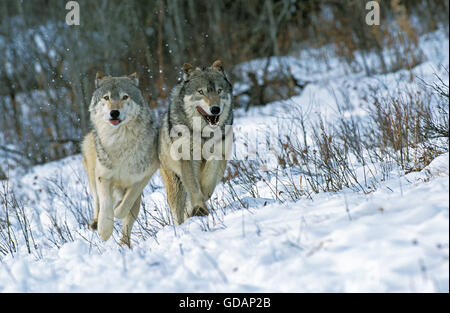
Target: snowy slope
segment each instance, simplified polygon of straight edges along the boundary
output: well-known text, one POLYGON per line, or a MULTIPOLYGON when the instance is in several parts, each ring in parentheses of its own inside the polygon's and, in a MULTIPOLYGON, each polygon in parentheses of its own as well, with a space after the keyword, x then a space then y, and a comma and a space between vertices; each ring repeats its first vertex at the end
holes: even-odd
MULTIPOLYGON (((376 190, 367 194, 346 189, 336 193, 313 194, 294 202, 288 199, 274 200, 273 192, 264 182, 255 182, 259 197, 253 198, 243 186, 234 186, 239 202, 229 195, 224 185, 219 185, 213 197, 216 209, 209 217, 191 218, 180 226, 166 225, 171 220, 160 175, 156 174, 144 191, 143 207, 133 232, 131 250, 118 246, 118 230, 108 242, 102 242, 95 233, 86 228, 92 214, 86 175, 83 171, 79 155, 32 168, 27 174, 10 177, 9 188, 13 188, 28 218, 37 248, 28 253, 18 231, 19 250, 0 258, 0 292, 89 292, 93 291, 116 292, 348 292, 449 292, 449 153, 437 158, 423 170, 405 175, 394 166, 388 180, 381 182, 376 190), (55 232, 55 223, 61 227, 60 233, 55 232)), ((309 59, 291 56, 281 59, 297 78, 312 80, 299 96, 262 107, 251 108, 249 112, 237 111, 235 133, 239 153, 246 136, 257 136, 259 131, 273 133, 275 137, 289 131, 292 125, 286 122, 294 110, 303 109, 312 121, 318 112, 331 122, 336 116, 337 102, 348 103, 346 114, 364 119, 367 113, 360 107, 364 95, 381 96, 385 93, 398 94, 405 90, 417 88, 417 80, 408 79, 411 73, 402 71, 365 77, 362 73, 347 74, 337 59, 329 58, 333 71, 309 59), (370 94, 376 86, 389 86, 377 90, 380 94, 370 94)), ((442 31, 422 37, 421 47, 428 59, 413 69, 412 74, 431 84, 436 78, 434 73, 444 73, 442 66, 448 68, 448 39, 442 31)), ((242 65, 241 69, 257 68, 262 61, 256 60, 242 65)))
POLYGON ((421 173, 416 173, 388 182, 380 189, 369 195, 347 192, 317 195, 311 200, 302 200, 295 203, 276 204, 269 200, 256 201, 248 199, 249 208, 227 213, 220 222, 213 222, 209 216, 210 229, 205 232, 201 218, 192 218, 179 227, 166 226, 158 232, 156 238, 137 243, 132 250, 118 248, 117 244, 111 241, 102 245, 102 251, 95 250, 86 240, 78 239, 59 248, 45 251, 45 258, 36 261, 32 255, 22 255, 4 259, 0 268, 0 290, 5 292, 58 291, 103 291, 108 292, 131 291, 177 292, 196 291, 225 292, 237 291, 252 292, 260 291, 285 292, 353 292, 357 291, 392 292, 402 291, 421 292, 448 292, 449 222, 449 205, 448 154, 440 157, 421 173))

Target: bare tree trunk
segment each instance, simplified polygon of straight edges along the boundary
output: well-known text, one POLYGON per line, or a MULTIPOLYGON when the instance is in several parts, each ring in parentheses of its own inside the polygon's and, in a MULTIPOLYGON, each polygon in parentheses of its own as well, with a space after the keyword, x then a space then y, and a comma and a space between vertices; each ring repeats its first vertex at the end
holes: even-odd
POLYGON ((179 6, 183 4, 183 3, 177 0, 172 0, 173 11, 173 15, 175 24, 176 34, 176 40, 178 47, 178 54, 173 56, 176 58, 176 63, 181 65, 181 56, 184 55, 184 48, 185 50, 184 41, 183 29, 182 25, 184 22, 184 16, 181 11, 180 13, 179 6))
POLYGON ((157 49, 158 63, 159 69, 157 85, 158 85, 158 93, 160 98, 166 98, 166 92, 164 86, 165 85, 164 80, 164 70, 163 47, 163 34, 164 12, 165 9, 164 4, 164 0, 159 0, 158 17, 158 38, 157 49))
POLYGON ((273 52, 275 56, 279 56, 279 50, 277 38, 277 27, 274 16, 273 8, 273 4, 272 0, 265 0, 265 6, 266 10, 269 20, 269 25, 270 25, 269 29, 270 37, 272 42, 273 48, 273 52))

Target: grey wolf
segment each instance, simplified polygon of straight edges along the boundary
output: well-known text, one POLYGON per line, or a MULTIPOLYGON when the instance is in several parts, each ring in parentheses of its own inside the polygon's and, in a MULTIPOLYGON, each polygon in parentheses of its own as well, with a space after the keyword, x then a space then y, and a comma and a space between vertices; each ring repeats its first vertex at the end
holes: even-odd
POLYGON ((163 124, 160 131, 159 147, 160 169, 165 185, 169 204, 175 223, 180 225, 187 217, 208 215, 209 211, 205 203, 211 196, 217 184, 223 176, 231 152, 230 145, 230 129, 233 122, 232 97, 232 86, 224 71, 222 62, 218 60, 209 67, 200 68, 184 63, 183 78, 171 91, 169 108, 164 117, 163 124), (215 143, 220 147, 219 154, 208 157, 203 153, 206 145, 211 139, 204 135, 209 132, 217 134, 215 143), (188 147, 187 157, 180 158, 174 155, 174 144, 181 141, 184 147, 188 147), (187 131, 187 136, 175 138, 180 126, 187 131), (201 138, 195 137, 196 120, 201 130, 201 138), (198 149, 202 151, 201 156, 195 157, 196 142, 200 145, 198 149))
POLYGON ((92 129, 85 137, 82 143, 83 164, 88 174, 89 186, 94 201, 94 217, 90 225, 93 230, 97 230, 103 240, 107 241, 113 232, 114 218, 124 219, 123 223, 121 243, 130 246, 130 237, 133 224, 137 218, 141 202, 141 194, 147 183, 159 166, 157 149, 158 143, 158 129, 154 113, 144 99, 138 87, 138 79, 136 73, 122 77, 113 77, 97 72, 96 81, 96 88, 92 97, 89 110, 92 129))

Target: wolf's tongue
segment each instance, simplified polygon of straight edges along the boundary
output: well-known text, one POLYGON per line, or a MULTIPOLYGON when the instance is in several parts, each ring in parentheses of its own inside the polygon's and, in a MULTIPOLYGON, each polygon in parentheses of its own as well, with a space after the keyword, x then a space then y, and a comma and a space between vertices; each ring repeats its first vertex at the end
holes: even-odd
POLYGON ((114 125, 115 125, 119 124, 120 120, 110 120, 110 123, 114 125))
POLYGON ((205 120, 211 125, 217 125, 219 118, 219 116, 217 115, 208 115, 200 106, 196 106, 197 111, 203 116, 204 116, 205 120))
POLYGON ((202 115, 206 117, 210 117, 209 116, 200 106, 196 106, 197 111, 202 115))

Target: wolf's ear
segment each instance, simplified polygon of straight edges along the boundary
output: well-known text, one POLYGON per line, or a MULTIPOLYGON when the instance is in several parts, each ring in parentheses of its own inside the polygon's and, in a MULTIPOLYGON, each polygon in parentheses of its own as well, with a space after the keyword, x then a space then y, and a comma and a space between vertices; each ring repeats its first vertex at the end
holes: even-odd
POLYGON ((223 63, 221 60, 217 60, 212 64, 212 68, 217 70, 223 73, 224 72, 223 63))
POLYGON ((108 77, 110 76, 106 74, 105 74, 102 72, 97 72, 96 75, 95 83, 95 87, 98 88, 100 85, 102 81, 103 80, 108 77))
POLYGON ((138 75, 135 71, 133 74, 128 75, 128 78, 132 80, 133 84, 135 84, 137 87, 139 84, 139 80, 138 75))
POLYGON ((189 78, 191 74, 194 70, 194 67, 189 63, 185 63, 183 67, 183 80, 185 81, 189 80, 189 78))

